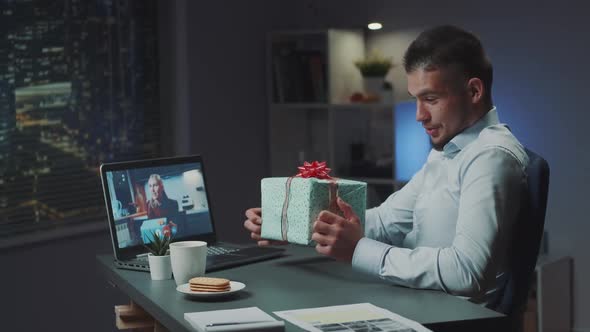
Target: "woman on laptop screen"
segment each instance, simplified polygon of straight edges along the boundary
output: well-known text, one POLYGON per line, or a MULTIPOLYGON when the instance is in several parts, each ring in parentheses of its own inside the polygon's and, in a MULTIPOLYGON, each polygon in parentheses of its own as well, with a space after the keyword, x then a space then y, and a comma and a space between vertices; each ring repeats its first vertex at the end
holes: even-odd
POLYGON ((166 193, 162 179, 158 174, 153 174, 149 176, 148 187, 151 197, 147 203, 147 209, 148 219, 165 218, 167 219, 167 224, 164 229, 165 232, 167 230, 172 233, 168 235, 174 236, 178 227, 174 222, 178 213, 178 203, 176 200, 170 199, 166 193))
POLYGON ((151 197, 147 204, 148 208, 148 218, 152 219, 153 218, 168 217, 178 212, 178 202, 175 200, 169 199, 165 191, 163 182, 161 178, 158 174, 153 174, 149 176, 148 184, 148 188, 151 194, 151 197))

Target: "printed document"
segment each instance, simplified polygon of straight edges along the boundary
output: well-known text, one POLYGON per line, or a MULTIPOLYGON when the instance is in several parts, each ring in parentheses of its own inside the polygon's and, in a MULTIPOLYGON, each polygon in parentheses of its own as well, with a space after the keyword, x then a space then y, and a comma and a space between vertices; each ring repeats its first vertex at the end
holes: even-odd
POLYGON ((312 308, 295 310, 279 311, 273 313, 278 316, 308 331, 319 332, 383 331, 384 332, 418 332, 431 331, 415 321, 405 318, 392 312, 369 303, 312 308))

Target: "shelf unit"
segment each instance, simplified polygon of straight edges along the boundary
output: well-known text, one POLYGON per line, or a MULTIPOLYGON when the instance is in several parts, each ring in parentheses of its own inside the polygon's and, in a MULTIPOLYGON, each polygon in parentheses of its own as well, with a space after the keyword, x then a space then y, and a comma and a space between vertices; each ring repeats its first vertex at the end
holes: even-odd
POLYGON ((385 186, 394 189, 394 177, 393 104, 371 103, 349 103, 349 97, 356 92, 363 92, 363 79, 353 62, 365 56, 365 33, 361 30, 342 30, 331 29, 318 31, 287 31, 271 33, 268 38, 268 91, 271 176, 288 176, 294 174, 302 161, 326 160, 335 177, 362 179, 371 186, 385 186))

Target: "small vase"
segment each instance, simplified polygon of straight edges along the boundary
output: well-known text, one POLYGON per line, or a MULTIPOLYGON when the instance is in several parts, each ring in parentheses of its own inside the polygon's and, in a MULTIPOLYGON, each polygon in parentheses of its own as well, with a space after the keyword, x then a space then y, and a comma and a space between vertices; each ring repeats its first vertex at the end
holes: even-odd
POLYGON ((363 77, 364 88, 366 94, 373 97, 376 102, 387 104, 393 104, 393 93, 392 88, 389 82, 389 88, 385 87, 386 82, 384 77, 363 77))
POLYGON ((364 77, 363 80, 364 85, 365 93, 379 96, 380 95, 383 88, 384 81, 384 77, 364 77))
POLYGON ((172 278, 172 271, 171 264, 170 255, 160 256, 155 256, 149 253, 148 258, 149 262, 151 279, 154 280, 167 280, 172 278))

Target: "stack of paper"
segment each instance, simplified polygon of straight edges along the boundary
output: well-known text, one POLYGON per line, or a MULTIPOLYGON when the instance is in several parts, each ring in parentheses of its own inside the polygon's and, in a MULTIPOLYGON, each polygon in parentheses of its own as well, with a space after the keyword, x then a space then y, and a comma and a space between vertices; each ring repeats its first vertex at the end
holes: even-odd
POLYGON ((209 311, 203 312, 185 313, 184 318, 198 331, 205 332, 238 331, 251 331, 280 332, 284 331, 284 322, 277 320, 257 307, 249 307, 245 308, 209 311))
POLYGON ((308 331, 314 332, 335 331, 377 331, 400 332, 427 332, 431 331, 415 321, 406 318, 387 310, 368 303, 323 307, 282 311, 273 312, 278 316, 308 331))

